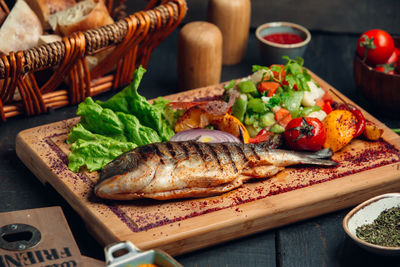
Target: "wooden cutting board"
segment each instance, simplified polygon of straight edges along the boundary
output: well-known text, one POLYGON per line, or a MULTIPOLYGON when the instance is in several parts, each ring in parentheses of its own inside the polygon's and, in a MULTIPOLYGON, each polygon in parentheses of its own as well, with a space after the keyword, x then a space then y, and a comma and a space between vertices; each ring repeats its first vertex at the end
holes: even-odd
MULTIPOLYGON (((104 201, 93 195, 93 188, 98 178, 98 173, 74 173, 68 170, 67 165, 68 146, 65 141, 70 128, 78 122, 78 117, 26 130, 19 133, 16 142, 16 150, 19 157, 32 172, 44 183, 50 183, 69 203, 80 215, 86 223, 89 231, 104 245, 120 241, 129 240, 142 250, 158 248, 174 255, 180 254, 229 240, 294 222, 354 205, 376 195, 400 190, 400 137, 370 115, 363 111, 368 119, 375 122, 384 129, 383 140, 376 142, 353 140, 350 145, 332 157, 340 162, 339 166, 331 168, 303 167, 288 168, 272 178, 249 183, 238 189, 219 196, 200 199, 177 200, 164 202, 151 200, 121 201, 104 201)), ((193 99, 220 95, 223 90, 222 84, 193 90, 165 97, 177 101, 189 101, 193 99)), ((312 73, 313 78, 326 90, 335 89, 312 73)), ((337 92, 347 101, 351 101, 337 92)))

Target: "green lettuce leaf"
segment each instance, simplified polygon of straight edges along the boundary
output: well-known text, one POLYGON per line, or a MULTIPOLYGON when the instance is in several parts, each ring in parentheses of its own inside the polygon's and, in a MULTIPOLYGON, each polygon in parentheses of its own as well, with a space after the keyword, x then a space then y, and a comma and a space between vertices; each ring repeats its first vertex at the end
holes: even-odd
POLYGON ((146 70, 140 66, 134 71, 134 79, 131 84, 105 102, 97 101, 98 104, 104 108, 108 108, 116 112, 130 113, 136 116, 142 124, 155 130, 159 135, 163 141, 168 141, 174 134, 173 129, 164 116, 164 105, 153 105, 148 102, 145 97, 139 95, 137 90, 141 80, 146 70))
POLYGON ((87 97, 84 102, 80 103, 78 107, 77 114, 81 116, 81 123, 84 128, 92 132, 102 135, 108 136, 120 141, 127 141, 124 135, 124 127, 123 123, 119 120, 118 116, 110 109, 103 109, 99 104, 95 103, 91 97, 87 97))
POLYGON ((124 125, 125 129, 124 133, 128 141, 132 142, 139 146, 157 142, 161 142, 161 139, 157 132, 151 128, 141 125, 138 119, 134 115, 122 113, 123 112, 117 112, 117 116, 124 125))
POLYGON ((288 90, 280 94, 280 97, 282 106, 290 111, 293 118, 295 118, 299 116, 301 112, 301 109, 300 109, 304 93, 303 91, 288 90))
POLYGON ((107 138, 100 141, 98 140, 89 140, 79 139, 74 142, 71 147, 71 152, 68 157, 69 162, 68 166, 70 170, 74 172, 78 172, 82 167, 86 167, 90 172, 94 171, 99 170, 118 156, 136 147, 135 143, 127 142, 122 142, 115 140, 111 138, 107 138))
POLYGON ((158 98, 154 100, 153 105, 154 107, 159 108, 163 110, 163 114, 164 118, 168 121, 169 125, 173 128, 175 125, 178 119, 181 117, 185 110, 183 109, 175 109, 168 105, 167 104, 171 101, 163 99, 162 97, 158 97, 158 98))

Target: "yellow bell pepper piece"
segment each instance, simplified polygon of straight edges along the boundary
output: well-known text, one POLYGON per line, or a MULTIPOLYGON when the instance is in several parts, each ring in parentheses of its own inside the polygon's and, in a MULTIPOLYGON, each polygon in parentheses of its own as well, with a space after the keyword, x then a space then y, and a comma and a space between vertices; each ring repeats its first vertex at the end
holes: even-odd
POLYGON ((326 130, 326 140, 324 144, 324 148, 330 148, 334 152, 338 151, 348 144, 353 138, 356 131, 357 118, 348 110, 334 110, 327 115, 327 117, 323 120, 323 124, 326 130))

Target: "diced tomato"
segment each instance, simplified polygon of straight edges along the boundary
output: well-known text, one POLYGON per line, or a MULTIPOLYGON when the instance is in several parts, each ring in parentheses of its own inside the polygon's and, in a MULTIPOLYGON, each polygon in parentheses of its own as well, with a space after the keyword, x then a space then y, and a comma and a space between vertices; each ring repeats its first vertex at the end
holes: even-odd
POLYGON ((321 107, 321 109, 322 109, 325 103, 326 102, 322 99, 318 99, 318 101, 317 99, 315 105, 321 107))
POLYGON ((258 84, 258 90, 260 93, 267 92, 267 96, 270 97, 274 95, 276 91, 280 86, 280 84, 276 82, 269 81, 265 81, 258 84))
POLYGON ((278 64, 274 64, 270 66, 270 69, 274 67, 275 69, 275 67, 279 67, 280 69, 280 73, 279 73, 275 71, 273 71, 273 75, 275 79, 280 80, 284 80, 284 79, 286 75, 285 66, 283 65, 278 64))
POLYGON ((324 104, 324 106, 322 108, 323 112, 324 110, 326 114, 330 114, 328 113, 332 112, 333 108, 332 110, 331 102, 326 101, 324 104))
POLYGON ((322 100, 324 100, 324 102, 330 102, 331 105, 333 103, 333 99, 331 95, 327 92, 324 92, 326 93, 322 96, 322 100))
POLYGON ((328 114, 332 111, 331 102, 329 101, 324 101, 323 99, 320 99, 316 100, 316 105, 321 107, 322 110, 327 114, 328 114))
POLYGON ((249 143, 258 143, 267 141, 272 134, 272 133, 264 129, 261 129, 258 134, 253 138, 249 138, 249 143))
POLYGON ((290 112, 290 111, 284 108, 280 108, 275 114, 275 119, 281 126, 286 127, 286 126, 292 119, 290 112))

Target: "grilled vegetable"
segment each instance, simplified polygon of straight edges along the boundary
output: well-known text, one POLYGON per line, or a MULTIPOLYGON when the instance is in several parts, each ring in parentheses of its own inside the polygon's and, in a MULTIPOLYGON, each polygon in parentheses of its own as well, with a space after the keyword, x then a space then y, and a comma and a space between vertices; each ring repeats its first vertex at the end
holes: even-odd
POLYGON ((324 127, 322 123, 319 119, 315 118, 308 118, 300 117, 292 120, 288 124, 284 133, 285 143, 292 149, 297 150, 316 151, 320 150, 323 146, 325 142, 326 138, 326 132, 324 127))
POLYGON ((236 142, 240 143, 241 141, 236 137, 226 132, 217 130, 203 129, 190 129, 192 130, 187 130, 176 133, 171 139, 170 141, 190 141, 209 142, 213 143, 232 142, 236 142))
POLYGON ((175 126, 175 132, 180 132, 186 130, 199 128, 203 128, 211 124, 215 129, 227 132, 233 135, 238 138, 243 142, 247 143, 250 136, 247 130, 240 120, 233 116, 227 113, 223 115, 215 115, 211 114, 197 106, 195 106, 185 111, 183 115, 179 118, 175 126))
POLYGON ((324 148, 330 148, 335 152, 341 149, 349 143, 354 137, 357 127, 357 120, 353 113, 347 110, 335 110, 330 112, 324 120, 323 124, 326 130, 326 140, 324 144, 324 148))
POLYGON ((382 135, 384 131, 380 128, 374 123, 370 121, 366 121, 365 126, 365 128, 363 134, 368 140, 375 141, 379 139, 382 135))

